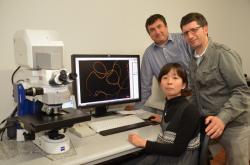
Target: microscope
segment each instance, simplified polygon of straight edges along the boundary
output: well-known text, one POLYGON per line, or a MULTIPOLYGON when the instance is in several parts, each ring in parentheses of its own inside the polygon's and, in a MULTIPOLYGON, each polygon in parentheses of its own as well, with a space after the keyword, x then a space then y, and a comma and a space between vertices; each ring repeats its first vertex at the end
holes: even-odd
MULTIPOLYGON (((17 104, 17 119, 18 123, 17 130, 22 129, 26 130, 22 134, 25 140, 31 140, 44 151, 50 154, 57 154, 67 152, 70 148, 70 140, 67 134, 65 134, 67 128, 71 127, 76 123, 82 122, 90 120, 90 115, 73 108, 62 108, 62 105, 70 101, 70 95, 69 85, 75 80, 77 75, 73 73, 69 73, 63 66, 63 42, 59 40, 58 34, 54 31, 44 30, 31 30, 27 29, 18 31, 14 35, 14 40, 15 58, 16 62, 19 66, 17 70, 20 76, 19 76, 18 80, 13 82, 13 91, 14 99, 17 104)), ((14 78, 17 79, 18 75, 14 78)))

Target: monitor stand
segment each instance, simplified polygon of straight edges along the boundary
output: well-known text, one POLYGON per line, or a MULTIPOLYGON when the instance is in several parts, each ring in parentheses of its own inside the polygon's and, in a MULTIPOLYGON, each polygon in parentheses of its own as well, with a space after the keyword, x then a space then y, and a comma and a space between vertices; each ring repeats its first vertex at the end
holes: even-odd
POLYGON ((98 106, 96 107, 95 108, 95 114, 94 112, 93 117, 97 118, 100 117, 109 116, 111 115, 115 115, 118 114, 114 111, 109 111, 108 113, 107 108, 106 106, 98 106))

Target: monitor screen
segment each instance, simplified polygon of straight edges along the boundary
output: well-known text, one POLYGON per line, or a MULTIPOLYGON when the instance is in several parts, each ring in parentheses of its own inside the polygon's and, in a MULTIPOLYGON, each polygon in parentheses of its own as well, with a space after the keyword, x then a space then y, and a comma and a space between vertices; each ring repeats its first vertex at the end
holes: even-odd
POLYGON ((73 90, 76 97, 76 104, 78 108, 91 107, 99 108, 99 110, 104 112, 95 112, 98 113, 106 113, 106 107, 107 105, 133 102, 140 101, 140 62, 139 55, 96 55, 76 54, 71 56, 72 64, 72 72, 76 73, 77 75, 76 81, 73 84, 73 90))

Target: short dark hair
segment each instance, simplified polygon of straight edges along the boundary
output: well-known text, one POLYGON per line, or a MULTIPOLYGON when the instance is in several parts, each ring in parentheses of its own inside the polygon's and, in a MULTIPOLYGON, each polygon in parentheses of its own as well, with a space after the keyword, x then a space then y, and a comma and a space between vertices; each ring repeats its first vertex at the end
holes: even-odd
POLYGON ((177 63, 167 63, 169 64, 165 64, 161 69, 158 77, 158 82, 160 85, 162 77, 167 74, 173 69, 175 70, 178 76, 182 79, 183 83, 186 83, 186 85, 185 89, 181 91, 181 94, 185 96, 189 95, 190 91, 188 89, 188 77, 186 72, 184 68, 181 64, 177 63))
POLYGON ((149 33, 147 26, 148 28, 148 26, 153 24, 154 23, 159 19, 167 26, 167 23, 164 17, 165 16, 163 16, 160 14, 156 14, 152 15, 146 20, 145 27, 148 33, 149 33))
POLYGON ((202 27, 209 25, 208 24, 206 19, 202 14, 198 13, 190 13, 182 17, 180 25, 181 30, 183 26, 191 22, 196 21, 198 25, 200 25, 202 27))

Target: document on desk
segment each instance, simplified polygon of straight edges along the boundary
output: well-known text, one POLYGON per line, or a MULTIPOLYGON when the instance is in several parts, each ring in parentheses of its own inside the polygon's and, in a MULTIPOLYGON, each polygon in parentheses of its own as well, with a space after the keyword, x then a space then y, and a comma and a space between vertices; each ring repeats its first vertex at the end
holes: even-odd
POLYGON ((96 132, 92 129, 85 123, 78 123, 76 124, 68 130, 70 131, 70 132, 76 135, 81 138, 87 137, 88 136, 92 136, 96 134, 96 132))
POLYGON ((142 119, 146 119, 152 115, 154 114, 152 112, 146 111, 142 109, 137 109, 139 110, 133 110, 127 111, 129 110, 121 110, 116 112, 124 115, 135 115, 142 119))

